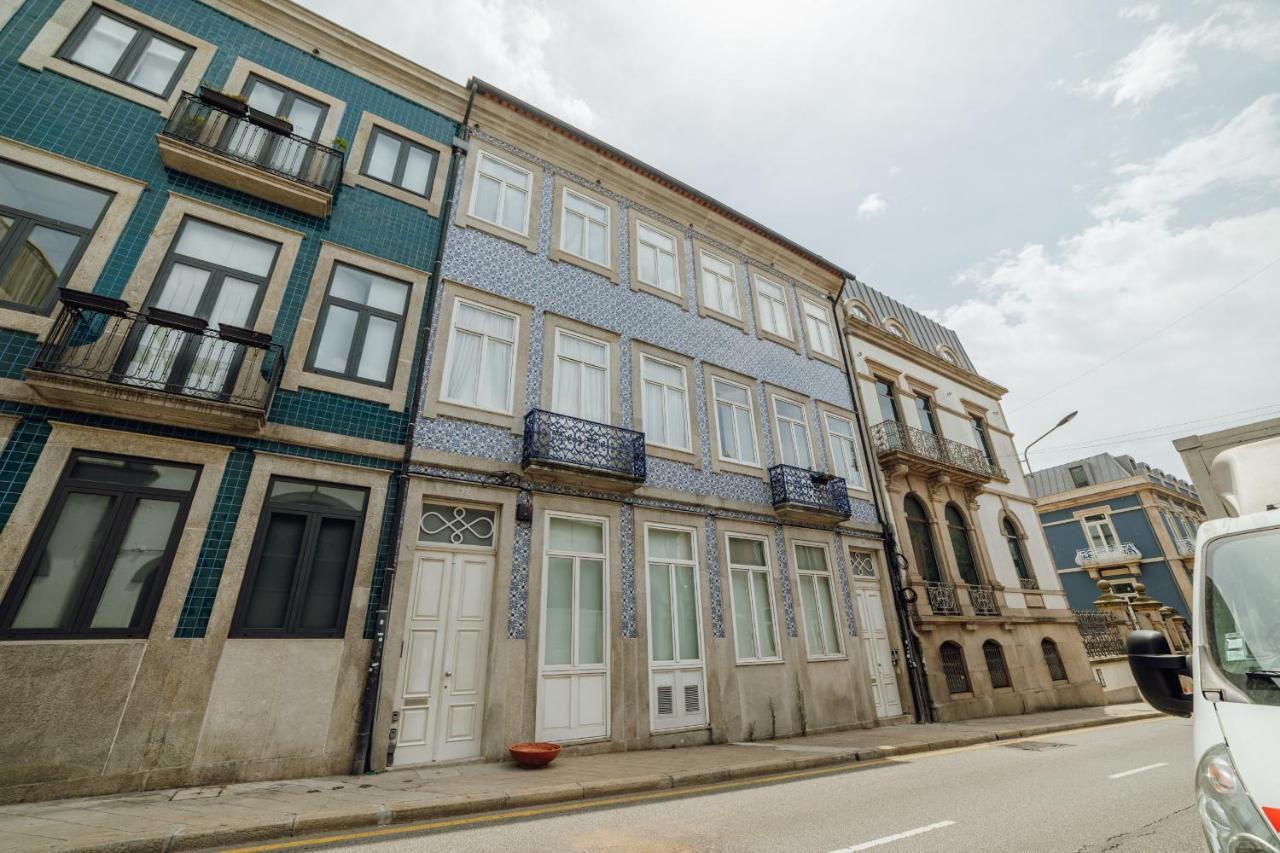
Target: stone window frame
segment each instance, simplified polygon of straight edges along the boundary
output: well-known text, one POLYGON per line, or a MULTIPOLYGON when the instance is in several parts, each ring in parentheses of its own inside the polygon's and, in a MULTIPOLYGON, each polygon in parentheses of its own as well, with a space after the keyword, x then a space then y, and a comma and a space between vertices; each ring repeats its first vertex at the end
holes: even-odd
POLYGON ((839 581, 836 576, 838 568, 830 537, 818 538, 814 531, 801 528, 785 527, 784 532, 784 543, 789 556, 788 571, 790 575, 797 627, 798 639, 803 645, 806 663, 850 660, 843 610, 843 600, 839 581), (800 579, 802 574, 808 575, 819 574, 814 572, 800 572, 797 552, 797 546, 816 547, 822 549, 825 556, 827 578, 830 590, 836 643, 839 650, 836 654, 813 654, 805 635, 804 608, 800 579))
POLYGON ((794 285, 784 279, 774 277, 757 270, 754 266, 748 266, 748 274, 752 295, 752 307, 757 335, 760 339, 774 342, 793 350, 798 353, 800 348, 793 302, 795 291, 794 285), (759 295, 759 283, 761 279, 782 289, 790 337, 781 336, 766 329, 762 321, 761 310, 761 299, 759 295))
POLYGON ((630 255, 629 285, 632 289, 662 298, 680 306, 683 310, 688 310, 686 276, 684 266, 686 255, 684 235, 681 231, 639 211, 633 206, 628 208, 628 224, 630 255), (676 255, 676 266, 677 292, 673 293, 640 280, 638 274, 638 249, 639 243, 638 228, 639 224, 673 238, 676 255))
POLYGON ((825 304, 814 297, 803 293, 799 293, 801 319, 804 329, 806 344, 806 353, 809 358, 827 363, 843 370, 844 366, 840 358, 839 326, 829 304, 825 304), (820 351, 815 347, 808 326, 808 317, 805 311, 806 304, 821 310, 827 321, 831 334, 831 342, 836 351, 832 356, 820 351))
POLYGON ((226 92, 240 93, 252 76, 274 85, 285 88, 327 107, 324 119, 315 140, 318 144, 330 146, 337 133, 346 110, 346 102, 330 94, 306 85, 266 67, 238 55, 222 88, 226 92))
POLYGON ((622 415, 622 394, 613 386, 621 380, 620 358, 621 338, 617 333, 548 311, 544 313, 541 386, 538 406, 545 411, 554 411, 555 368, 557 331, 562 331, 594 341, 608 346, 608 376, 606 382, 609 398, 606 408, 611 426, 625 426, 622 415))
POLYGON ((795 641, 785 634, 785 615, 777 573, 777 557, 773 526, 756 522, 720 518, 717 523, 718 545, 723 547, 720 552, 719 567, 723 597, 727 599, 727 605, 725 610, 726 628, 733 645, 734 661, 735 666, 761 666, 784 665, 787 661, 789 643, 795 641), (771 657, 742 659, 738 657, 736 635, 736 610, 732 590, 732 572, 729 554, 729 538, 751 539, 763 542, 771 610, 771 619, 776 655, 771 657))
MULTIPOLYGON (((91 292, 122 234, 146 186, 143 182, 22 144, 0 136, 0 158, 28 168, 35 169, 84 184, 98 190, 113 193, 104 210, 96 229, 92 233, 73 270, 67 275, 63 287, 75 291, 91 292)), ((16 308, 0 306, 0 327, 32 334, 44 341, 53 326, 53 311, 47 314, 34 313, 16 308)))
POLYGON ((37 33, 18 59, 20 64, 38 71, 48 70, 154 110, 166 118, 170 115, 184 92, 194 92, 205 77, 217 49, 214 45, 116 0, 65 0, 37 33), (191 48, 192 53, 182 73, 173 84, 168 98, 160 97, 63 58, 58 54, 81 22, 95 6, 191 48))
POLYGON ((184 524, 146 636, 119 640, 66 639, 60 643, 143 643, 172 636, 183 607, 231 450, 228 446, 52 421, 50 435, 0 537, 0 599, 5 596, 31 540, 53 498, 63 470, 74 451, 131 455, 159 461, 202 466, 190 498, 184 524))
POLYGON ((302 387, 382 403, 397 411, 403 411, 407 404, 410 375, 413 369, 413 356, 418 337, 423 305, 430 282, 430 273, 326 241, 321 241, 321 247, 308 288, 307 295, 291 342, 280 384, 282 389, 295 391, 302 387), (335 262, 405 282, 410 286, 399 340, 390 365, 394 376, 390 388, 309 370, 307 365, 321 310, 328 292, 335 262))
POLYGON ((539 252, 539 228, 544 170, 541 165, 527 158, 485 143, 472 136, 469 142, 454 218, 456 226, 463 228, 473 228, 514 243, 535 254, 539 252), (477 176, 477 169, 481 155, 486 155, 529 173, 531 177, 525 233, 518 233, 470 214, 477 176))
POLYGON ((706 403, 710 450, 711 469, 718 473, 734 473, 761 479, 767 479, 767 455, 765 451, 760 395, 756 380, 726 368, 704 362, 703 368, 704 380, 704 399, 706 403), (748 389, 755 445, 758 464, 754 465, 721 458, 719 450, 719 435, 714 388, 714 379, 720 379, 748 389))
POLYGON ((432 417, 441 416, 502 427, 517 435, 523 435, 525 409, 524 386, 520 380, 529 373, 529 343, 533 320, 533 310, 531 306, 445 279, 441 285, 439 318, 429 332, 434 341, 423 411, 433 411, 432 417), (512 403, 510 412, 497 412, 442 400, 444 375, 456 304, 459 299, 514 316, 517 320, 512 377, 512 403))
POLYGON ((740 258, 735 257, 731 254, 715 248, 696 238, 693 241, 694 255, 694 268, 697 291, 698 312, 700 316, 713 318, 746 333, 745 314, 749 307, 743 293, 740 258), (729 265, 734 275, 734 283, 739 307, 740 317, 734 317, 708 306, 707 302, 702 261, 704 254, 729 265))
POLYGON ((557 173, 553 178, 553 197, 548 256, 551 261, 570 263, 607 278, 615 284, 620 283, 620 254, 618 240, 620 213, 620 206, 616 199, 571 180, 557 173), (605 242, 608 264, 600 264, 588 259, 571 253, 561 248, 563 213, 566 193, 572 193, 605 208, 609 218, 606 227, 605 242))
POLYGON ((189 217, 203 220, 209 223, 278 243, 280 247, 266 284, 252 330, 272 335, 284 295, 305 235, 300 232, 172 192, 120 297, 135 310, 140 310, 147 300, 184 220, 189 217))
POLYGON ((698 402, 693 358, 645 342, 633 339, 631 343, 632 429, 644 432, 642 360, 645 356, 680 367, 685 373, 690 446, 687 451, 646 442, 646 453, 651 456, 682 462, 701 468, 701 437, 698 413, 698 402))
POLYGON ((836 474, 834 466, 830 435, 826 423, 827 414, 850 422, 855 446, 855 458, 863 480, 863 486, 859 488, 846 483, 846 489, 850 494, 872 501, 869 472, 869 466, 873 464, 862 436, 856 414, 852 411, 821 400, 815 400, 821 422, 818 430, 824 453, 827 469, 831 474, 836 474))
POLYGON ((368 489, 363 525, 360 531, 360 544, 352 577, 349 605, 343 634, 336 640, 354 640, 362 636, 381 536, 381 529, 389 475, 387 471, 257 450, 254 454, 254 461, 237 515, 235 527, 237 534, 230 545, 206 633, 210 637, 225 637, 227 643, 261 643, 262 639, 235 636, 231 628, 263 512, 269 484, 273 477, 314 481, 343 486, 368 489))
POLYGON ((360 121, 351 145, 342 179, 344 185, 361 187, 426 211, 432 217, 440 216, 452 152, 450 147, 431 138, 384 119, 369 111, 361 113, 360 121), (368 146, 375 129, 382 130, 435 152, 437 157, 433 179, 427 196, 422 196, 363 173, 368 146))
MULTIPOLYGON (((813 413, 810 404, 810 398, 802 393, 771 384, 765 383, 765 392, 772 430, 775 464, 783 464, 778 425, 778 417, 775 401, 781 399, 800 407, 805 415, 805 424, 811 463, 810 470, 819 470, 818 454, 819 446, 814 437, 813 413)), ((824 445, 821 449, 825 452, 826 449, 824 445)))
POLYGON ((906 343, 914 343, 914 340, 906 326, 900 321, 893 317, 886 317, 882 322, 882 328, 892 336, 906 343))

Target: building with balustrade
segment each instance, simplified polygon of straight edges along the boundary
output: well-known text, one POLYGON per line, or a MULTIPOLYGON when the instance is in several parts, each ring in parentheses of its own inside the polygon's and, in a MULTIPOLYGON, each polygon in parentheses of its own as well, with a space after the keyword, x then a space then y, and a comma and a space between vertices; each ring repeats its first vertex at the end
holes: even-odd
POLYGON ((503 755, 512 741, 552 740, 572 749, 623 749, 756 739, 873 723, 903 716, 906 689, 884 574, 882 531, 863 454, 859 417, 844 368, 834 306, 845 275, 831 263, 679 181, 485 83, 476 82, 443 256, 442 283, 430 311, 425 389, 416 428, 401 565, 392 591, 378 737, 395 765, 503 755))
POLYGON ((876 477, 896 535, 903 594, 912 603, 901 614, 923 659, 933 717, 942 720, 1102 703, 1102 693, 1093 676, 1071 611, 1045 543, 1000 402, 1006 389, 979 375, 954 332, 852 277, 842 290, 841 315, 851 370, 869 426, 870 453, 877 461, 876 477))
POLYGON ((362 765, 362 689, 375 635, 375 613, 400 514, 400 480, 451 150, 467 91, 284 0, 0 0, 0 570, 0 801, 340 772, 362 765))
POLYGON ((1143 583, 1148 594, 1188 618, 1190 614, 1194 541, 1199 524, 1207 517, 1196 490, 1190 483, 1126 455, 1104 453, 1033 472, 1028 480, 1037 499, 1037 510, 1055 567, 1073 607, 1081 609, 1091 608, 1098 594, 1097 581, 1110 580, 1112 593, 1131 600, 1139 594, 1134 584, 1143 583))

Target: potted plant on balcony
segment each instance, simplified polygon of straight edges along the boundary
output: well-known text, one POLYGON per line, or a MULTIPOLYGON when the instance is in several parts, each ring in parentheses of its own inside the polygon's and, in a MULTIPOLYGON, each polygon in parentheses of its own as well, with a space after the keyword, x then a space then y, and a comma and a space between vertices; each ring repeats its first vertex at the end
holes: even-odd
POLYGON ((293 134, 293 127, 290 121, 284 116, 274 116, 269 113, 251 107, 248 111, 248 120, 255 125, 279 134, 287 136, 293 134))
POLYGON ((222 111, 239 116, 244 116, 248 109, 246 96, 239 94, 224 93, 217 87, 204 81, 200 87, 198 96, 202 102, 222 111))

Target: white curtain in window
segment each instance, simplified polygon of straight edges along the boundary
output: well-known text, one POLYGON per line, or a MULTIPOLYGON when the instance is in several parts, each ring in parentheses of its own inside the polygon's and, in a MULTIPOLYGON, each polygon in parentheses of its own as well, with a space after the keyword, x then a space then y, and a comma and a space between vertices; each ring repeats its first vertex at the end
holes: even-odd
POLYGON ((852 422, 827 414, 826 421, 830 442, 833 468, 837 475, 845 479, 847 485, 857 488, 863 488, 862 476, 858 466, 857 459, 856 442, 854 438, 852 422))
POLYGON ((757 278, 756 283, 761 321, 764 330, 772 334, 789 339, 791 335, 785 292, 782 287, 768 280, 757 278))
POLYGON ((173 77, 186 54, 185 50, 158 38, 151 38, 138 62, 131 71, 127 79, 129 83, 157 94, 163 94, 173 77))
POLYGON ((516 323, 514 318, 485 310, 459 300, 455 305, 454 331, 450 343, 444 394, 449 401, 503 412, 509 408, 512 361, 516 323))
POLYGON ((807 428, 807 421, 803 407, 785 400, 775 398, 775 409, 777 420, 779 445, 783 463, 789 465, 802 468, 812 468, 812 457, 807 428))
POLYGON ((72 60, 104 74, 110 74, 130 44, 138 30, 110 17, 100 14, 84 38, 71 54, 72 60))
POLYGON ((717 430, 720 444, 720 454, 724 458, 753 465, 757 463, 757 458, 750 405, 750 394, 747 389, 731 384, 715 380, 717 430))
POLYGON ((683 449, 689 449, 689 438, 687 400, 683 370, 679 367, 646 357, 642 357, 644 421, 647 438, 651 443, 683 449))
POLYGON ((558 332, 556 342, 557 349, 554 381, 553 408, 560 413, 599 423, 607 423, 609 345, 558 332))

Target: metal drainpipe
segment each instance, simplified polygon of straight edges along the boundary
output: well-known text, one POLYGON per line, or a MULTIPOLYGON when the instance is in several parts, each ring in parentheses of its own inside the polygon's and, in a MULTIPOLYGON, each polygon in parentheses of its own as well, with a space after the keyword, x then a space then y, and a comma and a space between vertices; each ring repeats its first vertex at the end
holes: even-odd
POLYGON ((873 503, 883 531, 885 556, 901 643, 903 648, 915 713, 916 723, 933 722, 931 702, 922 652, 912 624, 909 607, 904 600, 899 564, 906 565, 907 561, 898 551, 895 532, 881 508, 881 498, 887 499, 888 493, 880 480, 878 466, 873 456, 869 430, 862 414, 854 376, 855 366, 848 347, 845 323, 839 306, 839 296, 830 297, 838 324, 840 346, 856 424, 863 443, 866 465, 876 499, 873 503))
POLYGON ((452 153, 439 220, 441 229, 432 268, 427 302, 422 316, 426 319, 426 336, 413 369, 414 384, 411 403, 408 412, 409 423, 405 438, 402 459, 396 475, 397 486, 388 563, 382 577, 373 643, 359 708, 359 719, 352 771, 355 776, 372 770, 373 733, 380 690, 391 596, 397 569, 400 542, 403 532, 410 469, 415 431, 424 383, 423 369, 430 344, 430 321, 439 290, 460 155, 464 154, 468 122, 476 92, 475 80, 469 83, 467 101, 459 131, 451 146, 452 153))

